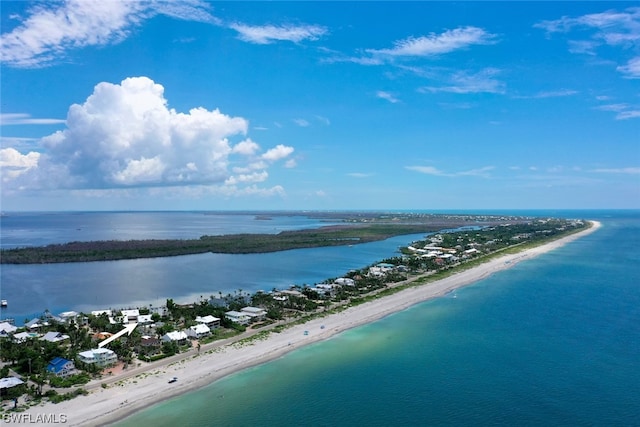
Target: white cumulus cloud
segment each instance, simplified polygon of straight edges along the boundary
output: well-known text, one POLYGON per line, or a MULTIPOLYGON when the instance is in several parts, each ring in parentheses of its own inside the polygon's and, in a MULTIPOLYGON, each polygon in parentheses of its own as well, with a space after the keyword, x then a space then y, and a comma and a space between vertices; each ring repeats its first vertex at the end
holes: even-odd
POLYGON ((186 114, 167 107, 163 86, 144 76, 124 79, 120 84, 101 82, 83 104, 74 104, 69 108, 65 128, 40 140, 43 151, 42 155, 31 154, 24 156, 15 150, 3 152, 3 168, 20 166, 21 186, 32 188, 74 188, 91 189, 201 185, 254 182, 262 182, 268 175, 266 170, 271 163, 286 157, 295 150, 282 144, 263 153, 258 144, 245 136, 249 124, 244 118, 225 115, 218 110, 208 110, 202 107, 193 108, 186 114), (238 136, 244 138, 235 145, 230 141, 238 136))
POLYGON ((25 155, 22 154, 14 148, 6 148, 4 149, 0 149, 0 169, 2 172, 2 181, 8 181, 17 177, 37 166, 40 155, 38 152, 30 152, 25 155))
POLYGON ((280 144, 275 147, 269 150, 262 155, 262 158, 268 161, 272 162, 288 157, 294 150, 294 148, 280 144))

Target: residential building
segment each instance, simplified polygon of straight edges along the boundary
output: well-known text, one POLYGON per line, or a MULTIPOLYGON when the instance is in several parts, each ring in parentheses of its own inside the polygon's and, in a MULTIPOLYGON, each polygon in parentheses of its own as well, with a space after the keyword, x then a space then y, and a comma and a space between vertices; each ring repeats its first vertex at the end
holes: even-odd
POLYGON ((211 334, 211 330, 205 324, 201 323, 198 324, 190 327, 186 330, 186 335, 191 338, 198 339, 208 336, 211 334))
POLYGON ((172 342, 176 342, 179 344, 183 344, 187 341, 188 337, 186 333, 183 331, 173 331, 167 333, 161 337, 161 340, 167 342, 174 341, 172 342))
POLYGON ((78 316, 80 314, 74 311, 67 311, 69 312, 64 312, 59 314, 59 317, 64 321, 62 322, 69 323, 76 322, 76 319, 78 316))
POLYGON ((49 324, 48 322, 44 321, 43 321, 39 318, 35 318, 29 321, 30 322, 25 323, 25 327, 32 330, 37 329, 43 326, 48 326, 49 324))
POLYGON ((106 367, 116 363, 117 361, 117 357, 116 353, 111 350, 104 348, 98 348, 79 353, 78 356, 79 360, 84 363, 91 364, 101 367, 106 367))
POLYGON ((48 332, 43 336, 39 339, 46 341, 54 343, 60 342, 66 340, 70 338, 69 335, 61 334, 63 333, 52 331, 54 332, 48 332))
POLYGON ((0 337, 5 337, 16 332, 19 329, 7 322, 3 322, 1 323, 0 324, 0 337))
POLYGON ((212 329, 216 328, 220 326, 220 319, 211 315, 206 315, 208 316, 197 316, 194 320, 198 323, 204 324, 211 329, 212 329))
POLYGON ((74 362, 61 357, 56 357, 49 363, 47 367, 47 371, 54 374, 55 376, 63 378, 73 375, 77 374, 77 370, 74 364, 74 362))
POLYGON ((344 286, 355 286, 355 281, 353 280, 354 279, 341 277, 341 278, 336 279, 334 282, 339 285, 344 286))
POLYGON ((29 339, 37 338, 39 334, 35 333, 25 332, 19 332, 21 333, 14 334, 13 338, 14 342, 18 343, 22 343, 27 341, 29 339))
POLYGON ((225 317, 231 321, 231 322, 243 325, 247 325, 250 322, 251 318, 248 314, 249 313, 234 311, 227 311, 229 312, 225 312, 225 317))
POLYGON ((267 312, 263 308, 253 307, 245 307, 241 309, 241 313, 244 313, 248 315, 253 321, 264 320, 266 317, 267 312))
POLYGON ((151 314, 147 315, 140 315, 137 317, 137 321, 138 323, 143 325, 145 324, 149 324, 153 323, 152 316, 151 314))
POLYGON ((22 380, 16 377, 7 377, 5 378, 0 378, 0 395, 4 396, 4 395, 8 393, 8 389, 25 384, 22 380))
POLYGON ((127 323, 137 323, 138 321, 138 316, 140 316, 139 310, 137 309, 134 309, 130 310, 121 310, 122 318, 122 323, 126 324, 127 323))

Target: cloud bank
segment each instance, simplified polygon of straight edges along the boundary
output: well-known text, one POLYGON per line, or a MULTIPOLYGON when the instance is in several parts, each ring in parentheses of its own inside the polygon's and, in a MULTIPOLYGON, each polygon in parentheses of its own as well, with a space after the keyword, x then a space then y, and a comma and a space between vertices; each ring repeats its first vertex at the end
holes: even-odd
POLYGON ((12 148, 1 150, 4 182, 11 182, 13 188, 34 189, 99 189, 204 185, 245 185, 265 181, 268 177, 267 169, 275 163, 288 157, 295 149, 281 144, 264 152, 257 143, 246 137, 248 122, 244 118, 225 115, 217 109, 211 111, 201 107, 193 108, 187 114, 168 108, 163 87, 146 77, 133 77, 116 84, 103 82, 95 86, 94 91, 83 104, 75 104, 69 107, 65 129, 41 139, 42 153, 32 152, 24 155, 12 148), (231 139, 241 139, 234 144, 231 139))

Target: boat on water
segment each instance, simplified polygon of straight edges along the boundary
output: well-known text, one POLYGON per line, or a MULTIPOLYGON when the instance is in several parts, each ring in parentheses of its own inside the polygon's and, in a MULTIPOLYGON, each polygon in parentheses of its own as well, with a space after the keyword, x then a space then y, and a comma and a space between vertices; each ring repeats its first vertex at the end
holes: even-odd
POLYGON ((8 301, 6 299, 2 299, 1 301, 0 299, 0 306, 5 307, 8 305, 8 301))

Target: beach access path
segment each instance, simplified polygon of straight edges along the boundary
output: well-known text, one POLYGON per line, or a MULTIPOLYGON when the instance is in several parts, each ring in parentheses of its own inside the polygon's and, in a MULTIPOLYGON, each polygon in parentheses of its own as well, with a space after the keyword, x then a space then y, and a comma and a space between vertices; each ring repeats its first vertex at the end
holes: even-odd
MULTIPOLYGON (((591 226, 587 229, 535 247, 493 258, 477 266, 454 273, 447 277, 414 287, 409 287, 391 295, 346 308, 339 312, 288 327, 280 332, 260 333, 276 327, 280 322, 257 330, 251 330, 231 338, 203 345, 198 353, 196 349, 154 362, 143 364, 124 371, 119 375, 92 382, 86 388, 90 394, 56 404, 44 403, 28 408, 21 416, 34 420, 38 417, 57 415, 64 417, 68 426, 88 426, 109 424, 151 405, 210 384, 219 379, 244 369, 276 359, 289 352, 309 344, 327 339, 341 332, 379 319, 424 301, 444 295, 453 290, 481 280, 497 272, 511 267, 522 261, 553 250, 597 230, 602 225, 596 221, 591 221, 591 226), (174 384, 167 382, 173 377, 179 378, 174 384), (256 334, 261 334, 252 339, 246 339, 256 334)), ((60 422, 45 423, 38 425, 56 425, 60 422)))

